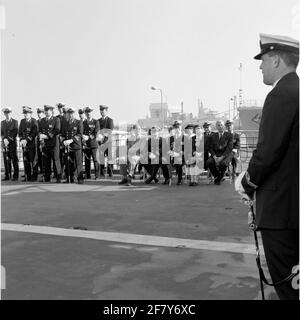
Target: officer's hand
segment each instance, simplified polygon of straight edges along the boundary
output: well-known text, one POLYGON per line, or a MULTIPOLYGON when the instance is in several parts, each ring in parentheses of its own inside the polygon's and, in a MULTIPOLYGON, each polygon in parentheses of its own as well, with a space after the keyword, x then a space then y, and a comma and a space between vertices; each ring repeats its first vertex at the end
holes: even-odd
POLYGON ((96 140, 100 142, 102 142, 104 138, 104 137, 100 132, 97 136, 96 140))
POLYGON ((20 141, 21 146, 25 148, 27 144, 27 141, 23 139, 23 140, 20 141))
POLYGON ((232 149, 232 151, 235 155, 237 153, 237 149, 232 149))
POLYGON ((245 190, 242 184, 242 180, 244 176, 246 173, 246 171, 244 171, 240 173, 238 177, 235 181, 235 191, 239 193, 244 201, 250 201, 253 199, 250 196, 245 193, 245 190))
POLYGON ((9 142, 7 138, 4 138, 3 142, 6 148, 8 146, 9 142))
POLYGON ((156 155, 154 153, 150 152, 149 155, 150 160, 151 159, 155 159, 156 157, 156 155))
POLYGON ((132 159, 134 162, 138 162, 140 160, 140 156, 134 155, 133 157, 132 155, 132 159))
POLYGON ((83 135, 83 139, 86 141, 90 140, 89 139, 89 136, 87 135, 83 135))
POLYGON ((40 139, 44 139, 42 140, 47 139, 48 139, 48 136, 44 134, 40 134, 40 139))
POLYGON ((70 144, 74 141, 71 139, 67 140, 65 140, 64 143, 65 146, 71 145, 70 144))

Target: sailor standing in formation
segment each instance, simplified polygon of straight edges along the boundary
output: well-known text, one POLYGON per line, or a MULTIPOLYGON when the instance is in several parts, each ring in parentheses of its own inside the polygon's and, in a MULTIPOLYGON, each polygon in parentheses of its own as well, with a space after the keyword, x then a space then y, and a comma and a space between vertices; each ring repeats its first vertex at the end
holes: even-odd
POLYGON ((83 122, 83 136, 82 140, 83 144, 82 146, 84 154, 85 160, 85 167, 86 179, 91 179, 91 159, 92 159, 94 166, 95 175, 95 179, 97 179, 99 174, 99 165, 97 161, 96 156, 98 145, 96 138, 98 133, 100 129, 99 121, 93 118, 92 117, 92 113, 93 109, 89 107, 83 108, 85 115, 85 119, 83 122))
POLYGON ((1 121, 1 138, 2 142, 3 156, 5 168, 5 174, 4 181, 12 179, 13 181, 17 181, 19 177, 19 162, 17 154, 17 145, 18 125, 18 121, 12 118, 11 113, 12 115, 12 108, 3 108, 3 112, 6 120, 1 121), (11 178, 11 171, 12 173, 11 165, 11 161, 14 169, 13 176, 11 178))
MULTIPOLYGON (((101 117, 99 120, 100 130, 100 132, 97 139, 100 146, 101 153, 102 151, 104 155, 104 156, 109 158, 108 159, 107 168, 108 174, 111 178, 113 175, 113 169, 112 164, 109 163, 112 157, 111 152, 112 151, 111 144, 111 134, 114 128, 114 124, 113 119, 107 116, 108 110, 108 106, 102 105, 99 106, 101 117)), ((104 177, 104 164, 102 159, 105 157, 101 157, 100 158, 100 167, 99 165, 100 172, 100 176, 104 177)))
POLYGON ((36 151, 36 139, 38 132, 38 124, 36 119, 32 118, 32 108, 25 106, 23 108, 24 119, 21 120, 18 133, 20 138, 20 144, 22 148, 23 153, 23 157, 25 178, 23 181, 36 181, 38 174, 36 165, 34 162, 37 156, 36 151))
POLYGON ((45 117, 40 120, 38 131, 39 133, 39 138, 41 147, 41 151, 43 155, 43 161, 45 170, 44 177, 45 182, 51 182, 51 174, 52 160, 54 164, 56 172, 56 182, 59 183, 61 182, 61 166, 59 156, 59 143, 58 136, 61 129, 60 122, 59 118, 53 116, 53 111, 54 107, 49 105, 44 106, 45 117))
POLYGON ((65 150, 65 155, 64 159, 65 167, 65 173, 67 178, 66 183, 72 182, 73 184, 75 173, 77 177, 78 184, 82 184, 84 181, 83 175, 82 154, 82 146, 81 141, 83 133, 83 124, 81 120, 76 120, 74 116, 75 110, 69 106, 66 111, 66 121, 64 121, 61 131, 62 142, 64 146, 65 150))

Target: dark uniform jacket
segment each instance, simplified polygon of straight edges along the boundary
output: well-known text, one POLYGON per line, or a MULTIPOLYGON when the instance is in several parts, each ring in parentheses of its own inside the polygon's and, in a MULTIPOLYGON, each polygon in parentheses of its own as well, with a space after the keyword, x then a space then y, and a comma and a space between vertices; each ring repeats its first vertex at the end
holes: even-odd
POLYGON ((98 144, 96 140, 96 135, 100 128, 99 121, 92 119, 90 121, 87 119, 86 118, 83 122, 83 134, 88 136, 91 138, 84 143, 86 143, 86 147, 93 149, 98 147, 98 144))
MULTIPOLYGON (((98 121, 99 121, 100 130, 101 134, 106 133, 108 133, 107 132, 111 134, 114 127, 113 119, 110 118, 106 116, 103 120, 102 116, 98 121)), ((108 137, 104 137, 104 141, 100 143, 105 143, 108 139, 108 137)))
POLYGON ((152 153, 157 157, 153 159, 152 160, 149 156, 148 161, 148 163, 151 164, 162 164, 162 150, 163 144, 165 141, 163 142, 163 138, 161 137, 156 138, 154 137, 149 136, 148 139, 148 155, 150 152, 152 153))
POLYGON ((219 132, 215 132, 211 134, 210 141, 210 147, 209 151, 213 157, 215 155, 218 157, 222 156, 226 157, 230 156, 233 148, 233 139, 232 134, 231 134, 227 132, 223 132, 221 139, 219 137, 219 132))
POLYGON ((238 133, 234 132, 233 133, 233 149, 241 150, 240 149, 240 135, 238 133))
POLYGON ((207 152, 205 153, 209 152, 210 148, 210 140, 212 133, 212 132, 208 134, 208 133, 205 132, 204 135, 204 152, 207 152))
POLYGON ((71 150, 78 150, 82 148, 81 142, 83 131, 83 122, 80 120, 74 119, 71 121, 64 121, 62 127, 61 134, 63 141, 66 140, 73 139, 73 141, 70 145, 71 150))
POLYGON ((1 133, 2 143, 4 138, 8 139, 9 143, 8 147, 9 149, 13 149, 17 147, 16 136, 17 138, 18 130, 18 121, 12 118, 7 122, 6 120, 1 121, 1 133))
POLYGON ((42 118, 39 122, 39 125, 38 132, 47 135, 48 139, 44 140, 46 149, 47 148, 51 148, 55 147, 58 143, 57 135, 60 133, 61 127, 59 118, 53 116, 51 116, 48 121, 46 117, 42 118))
POLYGON ((109 129, 113 130, 114 126, 113 119, 112 119, 108 117, 103 118, 105 119, 101 118, 99 120, 100 130, 105 129, 109 129))
POLYGON ((38 127, 37 120, 33 118, 31 118, 28 122, 26 119, 22 119, 20 123, 19 130, 19 134, 20 140, 24 140, 24 138, 27 142, 26 148, 30 149, 34 149, 36 146, 36 139, 35 139, 38 133, 38 127))
POLYGON ((179 154, 181 154, 182 155, 174 158, 171 158, 171 163, 174 164, 180 165, 184 165, 184 136, 183 134, 178 136, 172 135, 169 140, 170 146, 170 150, 175 152, 179 154))
POLYGON ((248 180, 245 175, 242 182, 247 194, 252 195, 256 187, 256 222, 258 226, 262 228, 285 229, 299 229, 299 79, 296 73, 292 72, 284 76, 267 96, 264 105, 261 119, 257 146, 249 163, 248 170, 249 175, 248 180))
POLYGON ((62 123, 62 122, 66 120, 64 116, 65 115, 58 114, 60 115, 55 116, 60 119, 61 125, 62 123))
POLYGON ((191 158, 194 157, 196 150, 196 135, 194 134, 192 135, 184 135, 184 157, 185 161, 189 160, 189 164, 191 164, 195 162, 195 158, 193 162, 191 158))

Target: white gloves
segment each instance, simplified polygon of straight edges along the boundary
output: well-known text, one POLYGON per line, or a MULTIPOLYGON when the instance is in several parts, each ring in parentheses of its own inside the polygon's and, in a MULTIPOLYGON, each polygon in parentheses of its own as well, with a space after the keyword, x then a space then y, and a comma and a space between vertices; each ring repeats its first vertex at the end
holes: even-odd
POLYGON ((45 140, 43 139, 48 139, 47 135, 43 134, 40 134, 40 139, 45 140))
POLYGON ((89 136, 87 135, 83 135, 82 138, 83 136, 83 140, 88 141, 89 140, 89 136))
POLYGON ((168 154, 173 158, 181 156, 180 155, 180 153, 173 151, 169 151, 168 154))
POLYGON ((6 148, 8 146, 9 142, 7 138, 4 138, 3 142, 6 148))
POLYGON ((242 200, 250 201, 251 199, 245 192, 244 187, 243 187, 241 182, 243 178, 246 173, 246 171, 242 171, 244 172, 241 172, 235 181, 235 188, 236 192, 237 192, 242 196, 242 200))
POLYGON ((21 146, 25 148, 27 144, 27 141, 23 139, 23 140, 20 141, 21 146))
POLYGON ((102 142, 104 139, 104 137, 100 132, 97 136, 96 140, 100 142, 102 142))
POLYGON ((140 160, 140 156, 134 155, 134 157, 133 155, 131 159, 135 162, 138 162, 140 160))
POLYGON ((68 139, 70 140, 66 140, 63 142, 65 146, 69 146, 73 141, 72 139, 68 139))
POLYGON ((233 154, 234 153, 237 153, 237 149, 232 149, 233 154))
POLYGON ((155 159, 156 157, 156 155, 154 153, 150 152, 149 153, 149 158, 151 159, 155 159))

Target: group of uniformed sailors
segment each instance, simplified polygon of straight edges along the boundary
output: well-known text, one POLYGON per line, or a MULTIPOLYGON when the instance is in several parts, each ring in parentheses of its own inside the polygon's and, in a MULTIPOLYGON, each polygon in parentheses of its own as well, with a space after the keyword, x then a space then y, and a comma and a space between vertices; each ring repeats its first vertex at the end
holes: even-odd
MULTIPOLYGON (((24 171, 24 181, 37 181, 39 171, 42 175, 44 182, 50 182, 53 172, 57 183, 61 183, 64 176, 66 183, 73 182, 75 177, 77 177, 77 183, 82 184, 84 180, 83 161, 83 154, 85 158, 85 171, 86 178, 90 178, 91 166, 91 161, 94 162, 95 173, 96 177, 104 175, 104 165, 98 165, 96 158, 96 151, 99 145, 103 144, 107 140, 107 136, 99 134, 99 131, 105 127, 113 129, 113 121, 106 115, 108 106, 100 106, 101 119, 97 120, 92 118, 91 113, 93 109, 87 106, 83 111, 86 116, 84 120, 75 119, 75 111, 72 107, 66 108, 64 104, 59 103, 57 107, 60 115, 54 116, 54 107, 46 104, 43 109, 37 108, 38 121, 31 116, 33 112, 31 107, 24 106, 23 111, 24 117, 18 127, 18 121, 11 117, 12 109, 7 107, 2 110, 6 118, 1 123, 1 137, 2 141, 3 157, 5 168, 5 176, 3 180, 11 180, 16 181, 19 177, 19 169, 17 151, 17 136, 19 135, 20 144, 23 153, 24 171), (13 165, 14 171, 11 177, 11 162, 13 165)), ((112 169, 109 174, 112 175, 112 169)))
MULTIPOLYGON (((72 107, 67 108, 63 103, 57 104, 59 114, 54 117, 54 107, 46 104, 43 109, 37 108, 38 121, 32 117, 32 107, 23 106, 23 117, 18 128, 18 121, 11 117, 12 110, 8 107, 2 110, 6 118, 1 123, 1 133, 5 175, 4 180, 18 180, 19 170, 17 152, 17 136, 18 134, 23 153, 24 173, 24 181, 37 181, 39 173, 43 175, 41 181, 50 182, 53 172, 56 182, 74 183, 76 177, 79 184, 83 184, 84 178, 91 179, 91 161, 94 165, 95 179, 104 176, 104 164, 106 159, 107 172, 112 178, 113 172, 113 167, 111 135, 114 125, 112 119, 107 116, 107 106, 100 105, 101 118, 97 120, 92 117, 93 108, 87 107, 78 111, 80 120, 75 118, 75 111, 72 107), (15 171, 11 177, 11 162, 15 171), (85 173, 83 167, 83 156, 85 161, 85 173)), ((146 184, 160 181, 157 177, 160 167, 164 178, 163 184, 170 184, 172 180, 172 171, 176 172, 178 186, 183 183, 183 170, 190 186, 197 186, 200 173, 206 170, 214 176, 214 184, 220 184, 230 163, 232 163, 233 176, 235 176, 236 168, 239 155, 240 142, 239 135, 233 131, 233 125, 231 121, 227 121, 225 125, 222 121, 216 121, 217 132, 212 132, 210 123, 204 123, 203 128, 199 125, 188 124, 183 130, 180 122, 176 120, 170 128, 167 136, 162 135, 159 127, 153 126, 145 137, 139 125, 135 125, 131 128, 124 147, 119 146, 117 154, 122 180, 118 183, 131 185, 136 171, 143 174, 146 184)))

